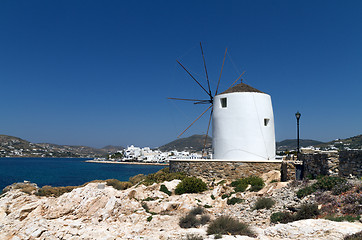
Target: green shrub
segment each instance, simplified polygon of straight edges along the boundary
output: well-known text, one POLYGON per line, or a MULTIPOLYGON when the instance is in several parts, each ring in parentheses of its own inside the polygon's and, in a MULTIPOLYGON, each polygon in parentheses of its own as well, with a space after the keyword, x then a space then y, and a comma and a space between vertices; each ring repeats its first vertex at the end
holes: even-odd
POLYGON ((207 224, 210 220, 210 216, 205 214, 203 215, 201 215, 200 220, 200 224, 203 225, 207 224))
POLYGON ((276 179, 274 179, 269 183, 273 183, 278 182, 280 181, 276 179))
POLYGON ((254 209, 270 209, 275 203, 275 201, 273 199, 269 198, 259 198, 256 202, 253 208, 254 209))
POLYGON ((189 228, 198 227, 200 224, 199 220, 197 219, 196 215, 191 214, 187 214, 186 216, 180 218, 179 222, 179 226, 182 228, 189 228))
POLYGON ((224 194, 220 197, 223 199, 228 198, 233 194, 229 193, 231 194, 224 194))
POLYGON ((337 185, 342 184, 347 182, 348 181, 342 178, 329 176, 318 177, 317 183, 313 184, 314 188, 326 191, 332 190, 333 187, 337 185))
POLYGON ((108 179, 106 180, 105 180, 107 185, 112 187, 118 190, 124 190, 131 187, 133 185, 129 182, 123 182, 116 179, 108 179))
POLYGON ((164 168, 155 173, 147 175, 142 183, 142 184, 147 185, 145 186, 151 185, 154 183, 161 183, 165 181, 171 181, 175 179, 183 180, 186 176, 184 173, 176 172, 178 173, 171 173, 169 172, 169 168, 164 168))
POLYGON ((326 216, 325 219, 333 221, 340 222, 346 221, 351 222, 358 221, 360 218, 360 216, 345 215, 343 216, 335 216, 331 215, 333 216, 326 216))
POLYGON ((207 229, 207 233, 208 235, 215 234, 223 234, 240 235, 244 235, 252 237, 255 237, 255 235, 250 229, 248 225, 228 216, 221 216, 216 219, 210 223, 207 229))
POLYGON ((228 199, 227 202, 228 205, 235 205, 235 204, 243 202, 244 200, 240 198, 233 197, 233 198, 228 199))
POLYGON ((207 204, 206 204, 202 207, 207 208, 211 208, 213 207, 207 204))
POLYGON ((157 198, 148 197, 142 200, 143 201, 153 201, 157 199, 159 198, 157 198))
POLYGON ((291 222, 295 220, 294 216, 288 212, 276 212, 271 215, 270 220, 273 223, 286 223, 291 222))
POLYGON ((179 195, 179 194, 188 193, 199 193, 204 191, 207 190, 206 182, 205 184, 202 180, 195 177, 186 177, 176 186, 175 193, 179 195))
MULTIPOLYGON (((18 182, 20 183, 15 183, 11 185, 5 187, 2 191, 2 193, 5 193, 11 190, 12 189, 19 189, 23 192, 29 194, 31 194, 36 193, 37 189, 36 185, 32 183, 24 182, 18 182)), ((1 190, 0 192, 1 194, 1 190)))
POLYGON ((214 237, 214 239, 222 239, 222 234, 215 234, 214 237))
POLYGON ((249 177, 240 179, 232 182, 231 185, 234 189, 235 192, 244 192, 248 186, 249 185, 251 185, 250 191, 258 191, 264 187, 264 181, 259 177, 255 176, 251 176, 249 177))
POLYGON ((170 196, 172 195, 172 192, 168 190, 168 189, 163 183, 160 187, 160 191, 165 193, 170 196))
POLYGON ((234 191, 237 192, 244 192, 248 186, 248 184, 244 182, 242 182, 240 183, 234 187, 234 191))
POLYGON ((362 231, 356 233, 355 234, 349 235, 345 237, 344 236, 344 240, 361 240, 362 238, 362 231))
POLYGON ((299 210, 297 212, 295 218, 297 220, 308 219, 316 217, 319 213, 318 206, 317 204, 303 204, 299 210))
POLYGON ((133 185, 135 185, 143 181, 146 177, 144 174, 140 174, 136 175, 132 177, 129 178, 129 182, 133 185))
POLYGON ((215 200, 215 197, 212 193, 211 196, 210 196, 212 200, 215 200))
POLYGON ((54 187, 46 185, 39 189, 38 190, 36 193, 37 196, 49 196, 58 197, 65 193, 70 192, 74 189, 79 187, 74 186, 60 187, 54 187))
POLYGON ((336 185, 332 188, 332 194, 335 195, 339 195, 352 189, 353 186, 350 183, 346 182, 345 183, 341 183, 336 185))
POLYGON ((147 217, 147 221, 150 222, 153 218, 152 214, 151 216, 147 217))
POLYGON ((317 190, 312 186, 308 186, 303 188, 302 188, 298 190, 296 194, 298 198, 302 198, 315 192, 317 190))
POLYGON ((205 209, 199 206, 194 208, 189 212, 189 213, 196 216, 197 215, 199 215, 205 212, 205 209))

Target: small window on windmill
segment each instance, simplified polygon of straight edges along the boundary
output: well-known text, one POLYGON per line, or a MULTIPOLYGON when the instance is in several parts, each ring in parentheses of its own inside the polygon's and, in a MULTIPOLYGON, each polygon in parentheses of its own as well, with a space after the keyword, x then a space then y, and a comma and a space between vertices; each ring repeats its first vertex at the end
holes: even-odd
POLYGON ((227 106, 227 98, 222 98, 220 99, 221 103, 221 107, 223 108, 226 108, 227 106))
POLYGON ((268 126, 268 124, 270 120, 269 118, 264 118, 264 126, 268 126))

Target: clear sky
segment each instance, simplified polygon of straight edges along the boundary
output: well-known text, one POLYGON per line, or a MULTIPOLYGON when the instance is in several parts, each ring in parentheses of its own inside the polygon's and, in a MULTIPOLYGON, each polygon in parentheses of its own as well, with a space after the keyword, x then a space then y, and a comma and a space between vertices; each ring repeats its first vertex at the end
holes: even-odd
MULTIPOLYGON (((228 51, 220 86, 221 91, 225 91, 244 70, 244 82, 271 95, 273 103, 277 141, 296 137, 295 111, 301 111, 301 138, 326 141, 354 136, 362 133, 361 121, 362 117, 362 1, 268 1, 93 1, 89 0, 33 1, 2 0, 0 4, 0 133, 20 137, 29 141, 100 147, 107 145, 135 145, 156 147, 174 140, 207 106, 168 101, 166 97, 179 97, 200 98, 206 95, 176 63, 177 58, 202 82, 206 84, 199 44, 202 41, 212 87, 215 91, 226 46, 228 51)), ((208 119, 206 114, 184 136, 205 133, 208 119)))

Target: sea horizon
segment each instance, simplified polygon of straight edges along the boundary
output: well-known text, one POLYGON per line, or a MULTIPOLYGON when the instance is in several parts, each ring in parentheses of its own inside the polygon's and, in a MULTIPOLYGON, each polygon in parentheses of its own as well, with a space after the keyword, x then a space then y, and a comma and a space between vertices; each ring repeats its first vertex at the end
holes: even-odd
POLYGON ((128 181, 129 178, 138 174, 151 174, 167 166, 144 165, 124 164, 101 164, 88 162, 84 162, 93 158, 12 158, 6 157, 4 158, 0 158, 0 192, 7 186, 17 182, 21 182, 28 181, 36 184, 40 187, 47 185, 54 186, 77 186, 93 180, 117 179, 121 181, 128 181))

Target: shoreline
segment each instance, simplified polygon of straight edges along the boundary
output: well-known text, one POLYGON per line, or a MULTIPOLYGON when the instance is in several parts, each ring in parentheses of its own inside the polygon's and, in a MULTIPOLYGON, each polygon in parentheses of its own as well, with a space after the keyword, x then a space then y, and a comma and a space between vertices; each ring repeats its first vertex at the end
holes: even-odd
POLYGON ((167 166, 170 164, 166 163, 155 163, 139 162, 124 162, 108 161, 91 160, 87 160, 83 162, 95 163, 99 163, 112 164, 121 164, 138 165, 152 165, 163 166, 167 166))

